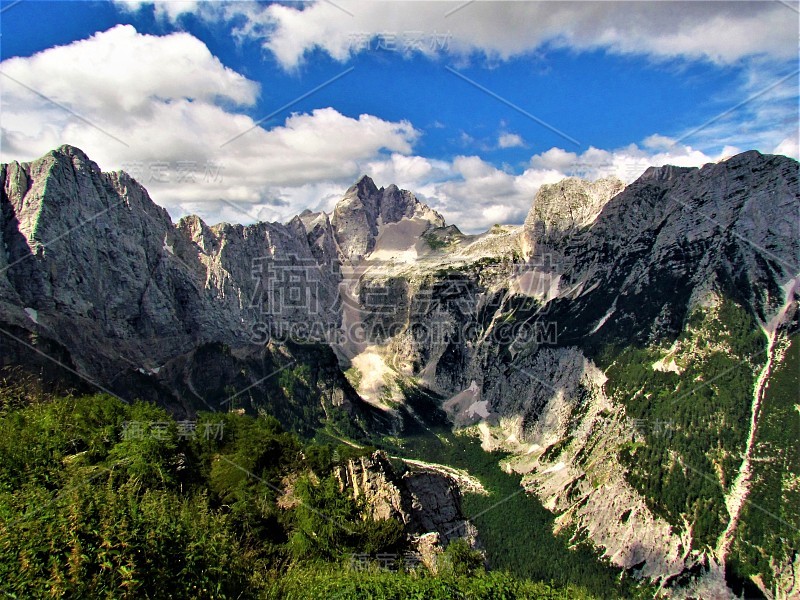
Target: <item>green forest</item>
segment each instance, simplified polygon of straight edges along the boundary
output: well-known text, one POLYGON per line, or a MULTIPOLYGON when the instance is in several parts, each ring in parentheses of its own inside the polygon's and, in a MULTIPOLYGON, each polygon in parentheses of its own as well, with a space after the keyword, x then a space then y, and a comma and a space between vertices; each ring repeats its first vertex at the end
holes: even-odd
POLYGON ((620 448, 620 456, 628 471, 627 476, 632 485, 642 492, 653 510, 676 526, 681 526, 685 516, 691 524, 695 548, 712 547, 724 528, 727 514, 723 496, 737 472, 749 428, 750 409, 756 374, 764 360, 764 338, 753 319, 740 306, 727 299, 715 316, 699 309, 693 314, 678 342, 704 349, 705 355, 698 359, 687 359, 680 373, 654 370, 651 365, 664 355, 665 349, 656 347, 638 348, 631 345, 617 354, 609 351, 599 360, 609 379, 607 389, 614 398, 625 406, 627 415, 638 425, 639 438, 620 448))
POLYGON ((105 395, 24 401, 5 395, 0 410, 0 589, 7 598, 491 598, 593 598, 584 587, 519 577, 502 568, 487 571, 482 557, 464 543, 452 542, 438 560, 435 575, 419 564, 398 560, 388 570, 379 556, 407 556, 408 542, 398 522, 372 520, 350 494, 342 494, 332 472, 335 464, 371 450, 309 441, 284 430, 275 418, 263 415, 256 417, 235 413, 206 413, 191 421, 176 420, 162 409, 147 403, 127 404, 105 395))
POLYGON ((800 386, 800 346, 795 336, 786 351, 786 359, 774 372, 764 398, 756 441, 758 450, 753 465, 754 477, 749 502, 745 504, 737 533, 731 562, 733 570, 742 578, 760 574, 768 586, 773 585, 772 563, 779 562, 773 557, 791 557, 800 553, 800 488, 796 483, 800 474, 800 403, 798 397, 800 386))

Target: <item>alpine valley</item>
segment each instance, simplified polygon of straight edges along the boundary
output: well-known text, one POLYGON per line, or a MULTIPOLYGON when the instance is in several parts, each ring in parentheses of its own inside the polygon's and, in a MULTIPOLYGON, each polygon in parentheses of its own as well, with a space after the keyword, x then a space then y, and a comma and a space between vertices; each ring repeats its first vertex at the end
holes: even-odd
MULTIPOLYGON (((272 579, 269 571, 309 557, 340 565, 356 554, 368 562, 386 555, 412 556, 461 589, 440 597, 554 597, 799 598, 800 592, 800 343, 797 336, 800 265, 798 161, 751 151, 700 168, 650 167, 636 181, 568 179, 541 187, 522 226, 496 225, 483 234, 466 235, 410 192, 362 178, 346 191, 331 214, 304 212, 287 223, 208 224, 195 215, 174 222, 139 183, 123 172, 105 173, 79 149, 64 145, 33 162, 0 164, 0 523, 0 587, 19 599, 64 589, 69 597, 93 597, 108 588, 111 597, 169 597, 149 592, 149 578, 177 576, 191 568, 188 547, 202 548, 204 586, 185 597, 424 597, 335 595, 323 567, 305 572, 305 592, 291 596, 289 579, 272 579), (164 555, 183 552, 179 566, 145 560, 159 534, 131 533, 136 526, 166 535, 164 555), (507 595, 481 596, 468 590, 480 580, 484 586, 509 586, 507 595), (169 510, 185 516, 174 531, 158 519, 169 510), (220 424, 219 440, 199 433, 202 424, 220 424), (335 536, 334 518, 350 524, 346 541, 335 536), (118 489, 137 497, 137 510, 124 508, 118 489), (131 422, 156 435, 131 437, 131 422), (204 522, 206 534, 193 539, 192 522, 204 522), (237 551, 247 558, 245 570, 231 563, 237 551)), ((411 578, 405 585, 424 585, 408 572, 369 567, 357 585, 411 578)))

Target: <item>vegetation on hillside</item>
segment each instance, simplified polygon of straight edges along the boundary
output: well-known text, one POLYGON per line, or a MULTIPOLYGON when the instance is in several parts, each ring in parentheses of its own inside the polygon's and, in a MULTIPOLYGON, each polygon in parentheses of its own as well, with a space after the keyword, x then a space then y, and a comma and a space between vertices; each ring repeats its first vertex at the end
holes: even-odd
POLYGON ((600 359, 608 377, 607 389, 613 397, 624 405, 637 430, 636 438, 620 449, 620 459, 628 469, 627 478, 644 496, 653 510, 674 525, 684 527, 684 518, 691 525, 695 548, 713 548, 727 521, 724 494, 729 490, 741 462, 750 426, 750 413, 756 374, 764 361, 765 338, 750 315, 738 305, 727 299, 715 310, 697 309, 675 345, 676 371, 657 370, 652 366, 665 356, 666 348, 630 346, 619 352, 609 349, 600 359))
POLYGON ((501 571, 487 573, 471 551, 451 544, 436 576, 421 567, 386 571, 375 560, 380 554, 399 555, 409 548, 399 525, 392 521, 373 521, 348 494, 342 494, 332 475, 334 464, 367 451, 354 448, 306 442, 283 429, 273 417, 208 412, 191 421, 177 421, 161 409, 146 403, 127 404, 108 396, 66 397, 21 405, 16 397, 3 396, 0 406, 0 589, 9 598, 499 598, 589 598, 581 589, 520 580, 501 571), (355 568, 351 559, 356 554, 367 559, 355 568))
POLYGON ((752 486, 748 502, 743 506, 731 559, 732 579, 743 580, 759 574, 767 587, 771 589, 774 583, 773 572, 776 568, 784 570, 800 552, 800 438, 800 399, 797 394, 800 389, 800 345, 795 335, 786 351, 784 362, 778 366, 772 374, 762 404, 756 440, 756 450, 753 462, 752 486))
POLYGON ((567 534, 554 535, 554 515, 544 507, 535 496, 525 493, 520 484, 521 475, 505 473, 498 464, 507 455, 500 452, 485 452, 477 438, 462 434, 453 434, 443 428, 436 430, 436 436, 429 432, 403 438, 401 447, 389 440, 384 440, 384 447, 389 451, 406 457, 443 464, 462 469, 479 478, 489 495, 465 494, 462 503, 465 514, 477 527, 489 561, 494 567, 508 571, 517 577, 549 582, 556 586, 578 585, 599 597, 608 598, 652 597, 652 590, 629 578, 602 558, 597 550, 587 544, 574 542, 567 534))

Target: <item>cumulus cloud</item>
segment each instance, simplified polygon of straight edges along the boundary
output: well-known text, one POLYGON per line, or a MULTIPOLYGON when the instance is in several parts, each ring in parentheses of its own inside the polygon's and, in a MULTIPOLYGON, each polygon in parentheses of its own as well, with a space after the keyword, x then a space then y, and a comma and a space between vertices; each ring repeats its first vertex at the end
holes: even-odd
POLYGON ((498 147, 502 149, 517 147, 521 147, 525 145, 523 139, 518 134, 508 133, 502 133, 498 138, 498 147))
MULTIPOLYGON (((242 111, 254 108, 260 86, 222 64, 201 41, 186 33, 153 36, 140 34, 132 26, 120 26, 68 45, 52 48, 27 58, 12 58, 0 63, 0 71, 5 74, 0 117, 3 139, 0 160, 31 160, 66 142, 82 148, 106 170, 126 169, 148 188, 155 201, 168 209, 174 218, 195 212, 210 222, 227 221, 286 220, 306 208, 330 211, 345 189, 363 173, 372 176, 380 186, 394 183, 414 192, 466 232, 483 231, 496 222, 521 223, 539 187, 571 175, 592 179, 614 175, 629 183, 650 166, 668 164, 698 166, 740 151, 730 143, 713 156, 657 132, 636 144, 611 150, 592 147, 578 154, 558 147, 533 155, 521 172, 496 166, 475 155, 464 154, 447 161, 418 155, 414 149, 422 133, 409 121, 388 121, 373 115, 346 116, 331 107, 290 115, 279 125, 266 129, 242 111)), ((798 157, 797 135, 785 133, 763 149, 798 157)), ((506 132, 497 141, 511 148, 523 140, 506 132)), ((786 94, 777 87, 771 93, 786 94)))
POLYGON ((642 140, 641 146, 634 144, 615 150, 606 150, 592 147, 581 153, 570 152, 559 148, 552 148, 547 151, 533 156, 529 162, 533 169, 553 169, 565 175, 594 180, 605 177, 616 177, 628 184, 640 176, 642 172, 651 166, 673 165, 680 166, 701 166, 706 163, 718 161, 742 150, 729 146, 724 147, 719 154, 712 156, 665 136, 654 134, 642 140))
MULTIPOLYGON (((149 113, 154 99, 165 101, 187 98, 207 102, 226 100, 239 105, 252 105, 257 99, 258 85, 223 65, 200 40, 186 33, 176 33, 166 36, 142 35, 132 25, 119 25, 84 40, 44 51, 27 58, 12 58, 2 62, 3 72, 22 81, 56 101, 94 113, 100 111, 108 115, 133 112, 145 115, 149 113), (69 74, 65 73, 65 65, 69 65, 69 74)), ((8 86, 11 93, 19 91, 13 86, 8 86)))
MULTIPOLYGON (((455 11, 457 3, 351 0, 297 5, 244 3, 156 2, 156 14, 175 19, 185 12, 194 12, 208 19, 236 21, 238 35, 260 41, 287 70, 298 67, 309 52, 319 49, 340 61, 376 46, 376 40, 387 33, 392 35, 399 52, 449 55, 465 57, 477 52, 491 58, 504 60, 531 52, 546 45, 582 50, 605 49, 614 53, 646 55, 658 58, 678 57, 707 60, 722 64, 732 64, 745 57, 763 55, 783 60, 796 58, 796 20, 788 8, 779 3, 753 2, 558 2, 476 2, 455 11)), ((125 6, 140 6, 147 3, 136 2, 125 6)))
POLYGON ((453 176, 453 171, 449 162, 431 159, 420 156, 408 156, 395 153, 387 159, 369 161, 364 166, 364 172, 370 175, 376 182, 380 182, 386 185, 393 183, 402 188, 415 189, 419 186, 429 182, 445 180, 453 176))
MULTIPOLYGON (((546 2, 486 1, 462 5, 460 0, 451 2, 346 0, 306 2, 297 4, 181 1, 153 2, 120 0, 117 4, 131 9, 154 6, 155 15, 175 22, 188 12, 212 22, 225 22, 241 39, 256 40, 288 71, 297 70, 312 53, 320 51, 341 62, 357 54, 391 46, 399 54, 417 53, 446 58, 459 66, 483 56, 491 63, 558 48, 584 52, 601 49, 614 54, 645 56, 657 61, 670 59, 701 60, 732 68, 731 75, 741 82, 734 96, 707 98, 705 107, 718 105, 721 116, 695 131, 686 130, 688 144, 705 148, 738 144, 770 150, 797 128, 797 21, 790 7, 778 2, 725 0, 714 2, 680 1, 665 2, 621 1, 570 2, 554 0, 546 2)), ((497 139, 498 148, 504 143, 516 143, 514 138, 497 139)))
POLYGON ((193 13, 199 11, 202 3, 201 0, 172 0, 152 2, 148 2, 144 0, 113 0, 114 3, 122 9, 129 12, 135 12, 147 6, 154 6, 154 10, 156 18, 172 21, 176 21, 182 14, 193 13))
POLYGON ((213 219, 216 212, 223 214, 221 201, 239 203, 248 208, 234 220, 245 221, 254 210, 259 218, 283 219, 308 206, 297 204, 322 191, 316 184, 346 186, 360 174, 363 163, 394 153, 400 156, 411 153, 420 133, 407 121, 390 122, 371 115, 346 116, 331 108, 319 108, 308 114, 292 114, 280 125, 266 130, 236 108, 254 106, 260 86, 223 65, 201 41, 184 32, 161 36, 140 35, 132 26, 118 26, 81 41, 49 49, 27 58, 11 58, 0 64, 5 80, 0 124, 3 137, 1 160, 30 160, 65 142, 80 147, 107 170, 124 169, 130 171, 149 189, 154 198, 176 215, 195 209, 213 219))

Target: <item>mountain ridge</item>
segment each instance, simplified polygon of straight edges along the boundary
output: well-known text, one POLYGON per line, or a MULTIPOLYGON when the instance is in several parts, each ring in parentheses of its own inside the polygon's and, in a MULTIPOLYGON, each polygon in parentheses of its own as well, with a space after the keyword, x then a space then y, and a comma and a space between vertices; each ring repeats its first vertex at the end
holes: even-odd
MULTIPOLYGON (((760 420, 787 407, 762 401, 773 370, 779 372, 798 329, 798 163, 789 158, 750 151, 704 167, 652 167, 628 187, 610 179, 589 183, 570 179, 541 189, 523 226, 501 226, 479 235, 464 235, 410 193, 393 186, 379 188, 365 175, 347 190, 332 214, 303 212, 286 223, 207 224, 193 214, 173 223, 142 186, 124 173, 105 174, 80 150, 64 146, 31 163, 1 165, 0 335, 3 339, 2 368, 22 370, 55 384, 67 376, 75 389, 97 385, 116 394, 159 401, 177 414, 229 409, 232 395, 248 411, 268 410, 288 425, 308 432, 325 422, 349 423, 346 435, 366 438, 378 431, 398 436, 444 410, 452 424, 482 438, 485 446, 512 452, 508 467, 523 476, 523 485, 559 516, 559 527, 575 527, 615 564, 668 587, 694 585, 726 594, 726 567, 752 551, 738 535, 740 511, 746 527, 762 527, 731 498, 730 481, 749 468, 754 492, 763 493, 763 474, 752 453, 769 450, 770 428, 760 420), (642 471, 635 460, 670 460, 663 450, 720 481, 701 492, 642 471), (718 380, 704 404, 687 406, 685 372, 702 381, 718 380), (684 431, 672 445, 635 424, 665 421, 684 431), (420 406, 407 399, 415 388, 443 401, 420 406), (709 524, 700 507, 720 520, 709 524), (727 372, 743 378, 728 384, 727 372), (713 423, 729 420, 727 431, 713 423)), ((759 576, 771 590, 795 590, 798 553, 788 541, 773 550, 777 566, 751 573, 740 564, 739 577, 759 576)), ((795 467, 790 461, 780 485, 790 486, 795 467)))

